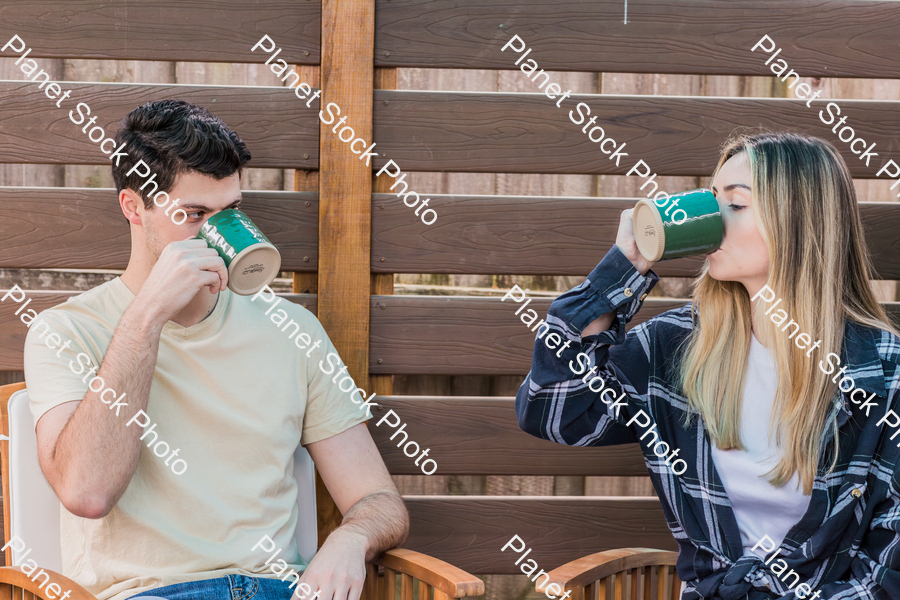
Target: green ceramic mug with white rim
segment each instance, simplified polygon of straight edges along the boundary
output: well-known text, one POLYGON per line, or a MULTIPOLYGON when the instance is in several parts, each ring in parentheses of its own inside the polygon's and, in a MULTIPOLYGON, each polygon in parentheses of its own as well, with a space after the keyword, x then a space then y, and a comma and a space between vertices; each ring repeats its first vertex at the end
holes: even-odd
POLYGON ((228 287, 235 293, 241 295, 252 295, 271 283, 278 275, 281 264, 280 254, 276 248, 246 214, 236 208, 217 212, 202 225, 197 237, 206 241, 208 246, 216 250, 225 263, 228 270, 228 287))
POLYGON ((708 189, 702 188, 669 196, 663 201, 662 197, 655 200, 642 199, 635 206, 633 214, 633 226, 636 243, 641 254, 650 262, 688 256, 708 254, 718 249, 724 236, 722 217, 715 195, 708 189))

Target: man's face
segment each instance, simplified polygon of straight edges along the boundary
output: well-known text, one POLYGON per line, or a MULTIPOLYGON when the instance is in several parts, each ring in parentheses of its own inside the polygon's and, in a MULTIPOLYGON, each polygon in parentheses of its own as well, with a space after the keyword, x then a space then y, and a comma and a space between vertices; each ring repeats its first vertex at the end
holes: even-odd
POLYGON ((159 207, 154 205, 148 210, 141 205, 139 211, 143 228, 146 246, 150 254, 157 260, 165 246, 172 242, 195 237, 203 224, 211 216, 223 210, 239 208, 241 200, 240 180, 237 173, 218 181, 214 177, 194 172, 178 175, 172 189, 169 193, 170 202, 167 206, 159 207), (187 214, 187 219, 180 225, 175 223, 184 219, 184 214, 175 212, 181 207, 187 214), (177 206, 172 206, 176 199, 180 200, 177 206))

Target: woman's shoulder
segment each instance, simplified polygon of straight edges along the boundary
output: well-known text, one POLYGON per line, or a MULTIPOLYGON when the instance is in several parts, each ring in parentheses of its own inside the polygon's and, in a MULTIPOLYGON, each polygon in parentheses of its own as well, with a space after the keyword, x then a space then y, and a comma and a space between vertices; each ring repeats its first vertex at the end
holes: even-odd
POLYGON ((862 359, 867 355, 876 355, 883 362, 900 366, 900 337, 895 333, 887 329, 849 320, 846 322, 845 341, 848 355, 862 359))
POLYGON ((877 379, 884 382, 885 391, 889 392, 900 389, 900 337, 894 332, 884 328, 849 320, 846 323, 844 342, 844 358, 851 370, 856 372, 857 377, 877 379))
POLYGON ((681 300, 673 300, 669 301, 660 299, 656 309, 668 309, 663 312, 654 316, 635 327, 652 328, 655 334, 685 335, 691 332, 696 325, 697 315, 693 313, 693 301, 683 305, 681 300))
MULTIPOLYGON (((657 304, 656 309, 667 309, 639 324, 630 331, 628 335, 641 342, 646 349, 653 345, 665 353, 668 354, 676 351, 697 325, 697 314, 692 314, 693 302, 684 304, 679 300, 659 300, 660 303, 670 303, 671 308, 657 304)), ((637 316, 640 317, 640 311, 637 316)))

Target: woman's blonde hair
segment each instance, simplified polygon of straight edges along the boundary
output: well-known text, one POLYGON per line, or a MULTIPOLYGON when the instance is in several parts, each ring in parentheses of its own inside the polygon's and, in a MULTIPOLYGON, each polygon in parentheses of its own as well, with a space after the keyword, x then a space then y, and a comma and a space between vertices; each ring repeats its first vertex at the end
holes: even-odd
MULTIPOLYGON (((895 332, 869 285, 872 269, 862 231, 854 185, 846 165, 834 146, 821 139, 794 133, 739 134, 726 142, 709 185, 727 160, 742 152, 750 162, 753 214, 770 256, 767 284, 782 301, 778 306, 800 325, 799 331, 822 343, 818 350, 800 350, 788 333, 780 332, 770 319, 759 313, 756 322, 762 341, 772 353, 777 369, 777 392, 771 421, 776 442, 784 452, 780 461, 768 474, 768 481, 780 488, 798 472, 803 493, 810 495, 822 449, 822 434, 838 386, 816 366, 830 351, 840 355, 846 319, 895 332)), ((716 280, 708 274, 708 260, 694 286, 694 331, 688 339, 680 370, 681 383, 690 404, 701 416, 713 442, 722 450, 743 448, 740 437, 741 405, 751 337, 751 301, 742 283, 716 280)))

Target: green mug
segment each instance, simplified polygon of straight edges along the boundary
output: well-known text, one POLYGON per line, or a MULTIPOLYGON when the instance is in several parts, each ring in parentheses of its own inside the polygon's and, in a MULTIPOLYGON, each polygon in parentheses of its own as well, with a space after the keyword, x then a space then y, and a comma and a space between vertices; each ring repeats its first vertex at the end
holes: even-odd
POLYGON ((721 244, 724 234, 722 218, 716 198, 710 190, 703 188, 669 196, 664 200, 660 198, 654 200, 642 199, 635 205, 633 216, 634 237, 640 252, 650 262, 694 255, 708 254, 718 249, 721 244))
POLYGON ((228 270, 228 287, 235 293, 241 295, 252 295, 271 283, 279 273, 281 262, 280 253, 245 213, 236 209, 228 209, 216 213, 205 222, 198 233, 197 238, 205 240, 210 247, 216 250, 225 263, 228 270))

